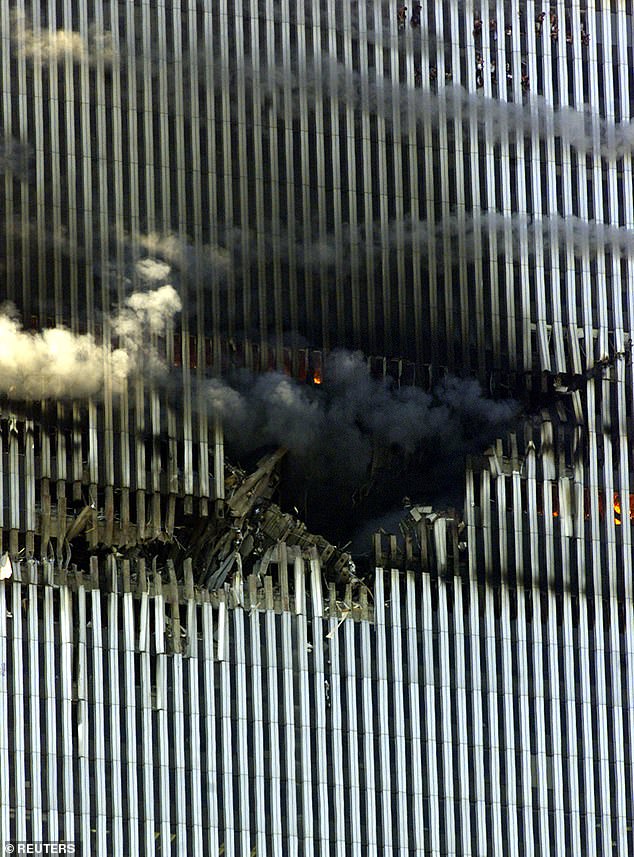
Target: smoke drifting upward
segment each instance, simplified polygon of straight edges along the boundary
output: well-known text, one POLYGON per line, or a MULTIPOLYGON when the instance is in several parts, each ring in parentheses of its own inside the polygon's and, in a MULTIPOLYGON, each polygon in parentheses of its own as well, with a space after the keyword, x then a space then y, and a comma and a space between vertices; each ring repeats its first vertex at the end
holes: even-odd
MULTIPOLYGON (((222 417, 230 452, 241 457, 266 446, 286 446, 289 472, 284 483, 286 504, 295 504, 311 526, 337 541, 348 537, 355 515, 351 497, 371 491, 373 479, 380 485, 372 512, 378 514, 392 507, 407 493, 415 500, 447 499, 447 491, 461 485, 460 473, 466 452, 481 450, 519 414, 517 402, 487 400, 476 381, 449 377, 430 394, 417 387, 396 388, 371 377, 360 354, 337 350, 326 361, 323 385, 312 389, 278 373, 238 377, 230 384, 216 379, 207 383, 202 394, 212 414, 222 417)), ((367 516, 367 502, 359 514, 367 516)))
POLYGON ((115 348, 108 343, 99 344, 91 334, 78 334, 61 327, 34 332, 24 330, 13 307, 6 304, 0 310, 0 393, 14 400, 77 399, 100 395, 108 382, 115 393, 121 391, 127 379, 136 372, 161 369, 160 359, 147 343, 148 335, 163 332, 166 325, 181 308, 180 298, 172 286, 167 284, 148 292, 135 292, 127 298, 122 308, 109 319, 111 328, 120 339, 120 346, 115 348))
MULTIPOLYGON (((196 246, 173 234, 161 234, 153 232, 146 234, 138 234, 128 241, 129 245, 136 245, 153 258, 157 257, 164 260, 173 268, 183 274, 191 274, 199 276, 209 273, 222 277, 228 273, 232 260, 228 250, 218 246, 206 245, 196 246)), ((240 234, 227 236, 227 244, 237 250, 240 234)), ((145 259, 136 264, 147 265, 149 260, 145 259)))
POLYGON ((12 39, 19 55, 25 58, 46 64, 53 64, 66 60, 76 63, 95 63, 99 61, 110 64, 114 57, 114 44, 110 33, 100 33, 92 26, 86 36, 79 32, 66 29, 54 29, 44 28, 36 30, 25 17, 15 14, 13 22, 12 39))

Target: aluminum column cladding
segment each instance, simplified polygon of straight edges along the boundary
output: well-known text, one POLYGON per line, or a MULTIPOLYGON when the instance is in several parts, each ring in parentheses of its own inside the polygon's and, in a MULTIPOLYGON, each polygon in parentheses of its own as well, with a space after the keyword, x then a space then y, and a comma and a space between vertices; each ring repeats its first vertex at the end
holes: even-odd
MULTIPOLYGON (((88 328, 137 275, 132 261, 152 252, 174 263, 191 311, 182 317, 183 332, 196 338, 199 362, 204 338, 242 336, 262 347, 281 348, 293 332, 315 345, 355 347, 471 370, 582 372, 597 360, 623 348, 633 320, 624 289, 631 280, 632 175, 631 171, 632 27, 630 4, 550 4, 541 24, 541 4, 508 2, 495 5, 423 3, 415 25, 409 10, 401 28, 396 5, 269 0, 208 3, 34 3, 3 0, 1 84, 3 263, 8 298, 15 301, 27 324, 43 326, 52 319, 88 328)), ((194 357, 182 339, 184 371, 194 357)))
MULTIPOLYGON (((281 611, 280 591, 254 577, 242 589, 182 600, 155 576, 142 574, 130 589, 130 576, 110 566, 110 583, 95 590, 88 574, 64 581, 50 570, 16 566, 14 580, 0 583, 0 710, 7 714, 0 744, 3 789, 0 839, 58 839, 77 842, 82 854, 121 853, 199 855, 357 854, 629 854, 633 848, 632 701, 634 662, 631 603, 611 598, 601 603, 535 587, 511 589, 436 574, 377 570, 371 599, 363 587, 316 604, 306 588, 292 586, 289 607, 281 611)), ((292 563, 311 580, 307 564, 298 556, 292 563)))
POLYGON ((0 586, 0 839, 73 839, 85 854, 376 854, 633 854, 633 459, 634 205, 633 178, 634 28, 632 2, 514 0, 410 3, 346 0, 0 1, 0 296, 3 324, 18 314, 26 331, 63 327, 116 346, 115 310, 136 288, 148 289, 158 265, 169 269, 184 310, 152 336, 152 347, 172 371, 169 391, 150 372, 133 374, 119 388, 108 369, 100 396, 27 397, 0 377, 0 556, 12 558, 15 576, 0 586), (326 591, 317 553, 280 540, 245 583, 238 562, 224 585, 211 592, 194 588, 192 566, 174 572, 156 546, 178 538, 177 522, 222 511, 226 493, 222 428, 198 402, 199 380, 232 367, 320 374, 323 354, 338 345, 412 362, 418 374, 462 373, 528 403, 526 419, 467 464, 463 516, 421 511, 404 549, 377 538, 377 576, 354 590, 326 591))
MULTIPOLYGON (((632 326, 634 200, 632 192, 632 10, 629 2, 615 4, 463 3, 424 2, 398 16, 399 3, 281 2, 35 3, 0 0, 0 197, 2 297, 12 301, 28 330, 63 325, 110 343, 114 308, 135 288, 148 286, 143 264, 150 259, 168 266, 184 308, 157 341, 179 393, 171 398, 146 375, 132 376, 120 391, 106 379, 102 400, 39 404, 1 424, 2 465, 0 525, 5 548, 46 557, 49 542, 64 540, 66 514, 86 498, 96 509, 87 531, 106 544, 131 543, 174 531, 175 514, 205 514, 224 494, 221 432, 200 403, 199 379, 237 365, 262 370, 277 368, 302 376, 314 350, 343 346, 412 360, 421 378, 445 371, 473 374, 493 390, 536 397, 535 406, 567 412, 567 425, 553 435, 549 483, 563 470, 589 502, 594 539, 615 543, 608 517, 600 524, 600 495, 629 505, 631 468, 627 432, 634 387, 629 363, 632 326)), ((611 555, 631 584, 630 536, 623 527, 611 555)), ((516 439, 519 459, 533 437, 516 439)), ((590 564, 603 563, 596 546, 590 564)))

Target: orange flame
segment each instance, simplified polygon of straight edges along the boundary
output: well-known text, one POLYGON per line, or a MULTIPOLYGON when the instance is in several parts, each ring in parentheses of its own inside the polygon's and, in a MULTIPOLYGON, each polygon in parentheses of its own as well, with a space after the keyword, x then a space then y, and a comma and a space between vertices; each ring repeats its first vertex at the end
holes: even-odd
POLYGON ((313 383, 317 385, 321 385, 322 381, 321 373, 321 369, 317 367, 314 371, 313 376, 313 383))
POLYGON ((614 521, 616 526, 621 525, 621 504, 619 494, 615 493, 613 496, 613 507, 615 515, 614 521))

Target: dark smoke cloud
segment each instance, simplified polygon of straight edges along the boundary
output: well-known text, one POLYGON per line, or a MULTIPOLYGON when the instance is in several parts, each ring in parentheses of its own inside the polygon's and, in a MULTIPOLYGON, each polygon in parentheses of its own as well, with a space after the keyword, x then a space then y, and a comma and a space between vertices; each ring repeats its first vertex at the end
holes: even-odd
POLYGON ((327 535, 339 540, 351 521, 353 494, 377 481, 376 515, 393 506, 404 494, 414 494, 416 500, 440 497, 463 467, 465 453, 483 449, 498 432, 508 427, 518 414, 518 403, 486 399, 477 381, 448 377, 430 393, 416 387, 398 387, 369 375, 367 363, 360 354, 336 350, 326 360, 323 384, 318 388, 305 386, 277 372, 256 376, 243 374, 229 381, 214 380, 205 384, 201 395, 211 413, 222 418, 230 451, 240 457, 265 447, 282 446, 288 448, 287 501, 300 506, 308 494, 307 509, 327 535))

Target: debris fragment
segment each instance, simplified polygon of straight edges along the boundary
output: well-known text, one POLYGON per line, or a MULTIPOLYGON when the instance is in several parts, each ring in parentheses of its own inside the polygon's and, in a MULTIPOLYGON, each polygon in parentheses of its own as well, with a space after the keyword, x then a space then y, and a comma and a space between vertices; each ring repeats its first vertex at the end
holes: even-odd
POLYGON ((0 580, 6 580, 12 578, 13 571, 12 564, 8 553, 5 552, 0 558, 0 580))

